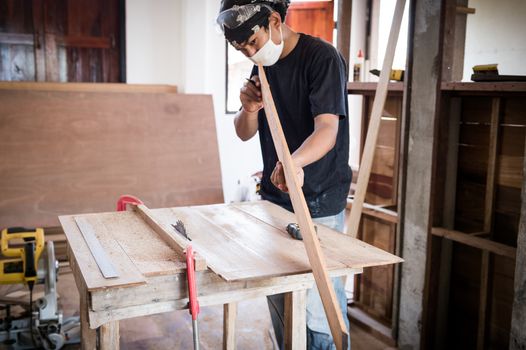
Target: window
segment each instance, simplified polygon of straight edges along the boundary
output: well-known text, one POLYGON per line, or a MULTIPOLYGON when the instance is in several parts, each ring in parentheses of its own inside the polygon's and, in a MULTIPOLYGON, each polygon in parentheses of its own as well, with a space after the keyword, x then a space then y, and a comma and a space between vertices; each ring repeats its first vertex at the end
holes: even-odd
POLYGON ((246 78, 250 78, 251 71, 254 64, 249 60, 239 51, 226 42, 227 47, 226 52, 226 60, 227 64, 226 75, 226 114, 235 113, 240 109, 239 92, 246 78))

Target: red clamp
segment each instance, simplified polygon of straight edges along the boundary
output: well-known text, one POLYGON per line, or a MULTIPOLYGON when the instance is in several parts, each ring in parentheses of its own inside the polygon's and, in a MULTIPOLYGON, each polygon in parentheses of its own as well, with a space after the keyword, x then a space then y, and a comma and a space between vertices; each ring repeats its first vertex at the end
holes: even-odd
POLYGON ((136 197, 132 195, 121 195, 117 203, 117 211, 125 211, 126 209, 127 204, 131 204, 135 205, 144 204, 141 200, 136 197))
POLYGON ((197 291, 195 275, 194 256, 192 246, 188 245, 186 249, 187 276, 188 280, 189 300, 189 311, 192 316, 192 320, 197 320, 197 316, 200 310, 199 305, 197 298, 197 291))

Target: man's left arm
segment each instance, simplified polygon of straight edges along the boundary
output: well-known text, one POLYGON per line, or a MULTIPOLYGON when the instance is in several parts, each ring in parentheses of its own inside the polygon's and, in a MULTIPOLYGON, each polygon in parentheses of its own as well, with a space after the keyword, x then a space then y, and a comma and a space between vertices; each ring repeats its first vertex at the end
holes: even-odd
MULTIPOLYGON (((301 187, 303 184, 303 167, 315 162, 324 156, 335 146, 338 132, 339 116, 332 114, 320 114, 314 118, 314 131, 292 155, 292 159, 295 166, 299 181, 301 187)), ((282 191, 289 192, 287 188, 282 164, 278 162, 271 176, 271 180, 274 185, 282 191)))

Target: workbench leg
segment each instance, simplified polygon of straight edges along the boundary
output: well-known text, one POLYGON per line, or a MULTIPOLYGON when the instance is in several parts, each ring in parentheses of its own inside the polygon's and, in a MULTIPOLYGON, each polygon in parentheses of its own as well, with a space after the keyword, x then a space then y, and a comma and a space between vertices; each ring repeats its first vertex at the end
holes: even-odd
POLYGON ((88 294, 86 290, 82 290, 84 291, 79 291, 80 295, 80 311, 81 333, 81 349, 86 350, 96 350, 96 330, 89 328, 88 307, 88 294))
POLYGON ((119 349, 119 321, 114 321, 105 324, 100 327, 99 339, 100 343, 100 350, 112 350, 119 349))
POLYGON ((284 304, 285 330, 285 337, 284 341, 285 349, 306 349, 306 290, 300 290, 291 292, 285 293, 284 304))
POLYGON ((223 350, 234 350, 236 345, 235 334, 235 325, 237 314, 237 303, 233 302, 235 303, 224 304, 224 317, 223 332, 224 330, 223 337, 223 350))

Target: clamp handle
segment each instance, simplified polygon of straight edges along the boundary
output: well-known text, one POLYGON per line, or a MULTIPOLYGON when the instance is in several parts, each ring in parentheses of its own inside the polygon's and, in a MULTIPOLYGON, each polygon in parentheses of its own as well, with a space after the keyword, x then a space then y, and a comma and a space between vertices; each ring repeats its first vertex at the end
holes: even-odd
POLYGON ((131 204, 136 205, 143 204, 143 202, 138 198, 132 195, 121 195, 118 200, 117 205, 117 211, 125 211, 126 209, 127 204, 131 204))
POLYGON ((186 249, 187 276, 188 280, 189 302, 189 311, 192 316, 192 320, 196 321, 200 310, 199 305, 197 298, 197 291, 195 275, 194 255, 193 253, 192 246, 188 245, 186 249))

